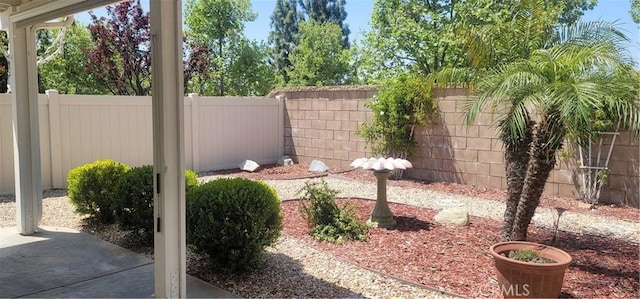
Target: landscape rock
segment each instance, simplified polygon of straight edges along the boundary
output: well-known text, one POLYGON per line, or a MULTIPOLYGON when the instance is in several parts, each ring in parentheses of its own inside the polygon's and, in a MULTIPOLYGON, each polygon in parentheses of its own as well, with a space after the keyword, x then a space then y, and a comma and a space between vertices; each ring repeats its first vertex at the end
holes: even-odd
POLYGON ((311 172, 326 172, 330 169, 326 166, 326 164, 319 160, 313 160, 310 165, 309 170, 311 172))
POLYGON ((448 208, 440 211, 434 218, 435 221, 442 224, 448 225, 463 226, 468 225, 469 222, 467 209, 463 208, 448 208))
POLYGON ((257 162, 250 160, 244 160, 239 166, 240 169, 244 171, 253 172, 257 170, 260 166, 257 162))
POLYGON ((277 164, 280 165, 293 165, 294 163, 292 159, 289 156, 285 155, 278 160, 277 164))

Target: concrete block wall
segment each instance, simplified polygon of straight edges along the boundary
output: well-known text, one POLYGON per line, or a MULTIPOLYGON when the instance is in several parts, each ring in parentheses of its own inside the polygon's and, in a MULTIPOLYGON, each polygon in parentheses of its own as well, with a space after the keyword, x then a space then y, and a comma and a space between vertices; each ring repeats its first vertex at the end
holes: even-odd
MULTIPOLYGON (((506 189, 502 144, 492 123, 494 115, 481 112, 472 126, 466 126, 463 114, 464 103, 470 100, 464 89, 446 89, 437 93, 440 112, 438 119, 431 125, 417 129, 415 137, 418 146, 416 151, 409 159, 415 167, 405 174, 409 177, 431 181, 444 181, 502 189, 506 189)), ((376 86, 344 86, 340 87, 314 87, 277 89, 269 96, 282 95, 285 99, 285 153, 302 162, 309 162, 314 159, 320 159, 333 168, 346 168, 354 159, 371 155, 363 139, 354 133, 362 123, 372 118, 371 111, 364 105, 376 94, 376 86)), ((622 203, 640 208, 640 144, 627 131, 618 136, 611 158, 609 179, 601 197, 601 202, 622 203)), ((578 171, 576 165, 576 157, 558 157, 557 167, 551 174, 544 191, 547 195, 577 198, 578 171)))
POLYGON ((336 169, 348 169, 349 165, 354 159, 371 156, 370 152, 366 147, 365 141, 355 133, 362 124, 372 118, 372 112, 364 105, 376 94, 377 88, 373 86, 346 86, 344 87, 325 87, 285 88, 276 90, 268 96, 282 95, 285 99, 284 125, 285 137, 284 152, 298 162, 308 163, 315 159, 320 159, 332 168, 336 169))

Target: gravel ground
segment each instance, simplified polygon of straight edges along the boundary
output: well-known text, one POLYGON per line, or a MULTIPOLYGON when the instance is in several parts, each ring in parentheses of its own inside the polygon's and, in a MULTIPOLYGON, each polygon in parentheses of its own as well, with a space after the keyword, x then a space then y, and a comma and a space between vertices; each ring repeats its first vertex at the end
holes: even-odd
MULTIPOLYGON (((276 245, 268 248, 267 267, 248 276, 238 277, 209 275, 208 280, 230 291, 245 297, 347 297, 351 298, 370 297, 439 298, 446 296, 436 291, 353 265, 287 236, 283 236, 276 245), (264 285, 278 286, 266 289, 259 287, 264 285)), ((453 207, 467 207, 471 215, 495 219, 501 219, 504 204, 497 201, 412 188, 387 186, 388 201, 438 209, 453 207)), ((559 230, 600 235, 640 243, 639 233, 640 223, 620 220, 615 218, 564 212, 558 223, 559 230)), ((91 229, 83 226, 83 217, 75 215, 64 190, 50 190, 44 192, 42 225, 66 227, 85 231, 91 233, 91 229)), ((325 179, 330 187, 341 191, 337 196, 344 197, 376 198, 376 184, 329 176, 325 179)), ((299 198, 297 193, 304 185, 305 179, 298 180, 266 180, 265 182, 275 188, 279 197, 284 200, 299 198)), ((16 214, 14 198, 9 195, 0 195, 0 227, 16 226, 16 214)), ((553 228, 558 218, 558 213, 555 209, 539 208, 534 219, 534 225, 553 228)), ((201 272, 192 258, 190 273, 201 272)), ((208 181, 222 176, 209 176, 200 179, 204 181, 208 181)))

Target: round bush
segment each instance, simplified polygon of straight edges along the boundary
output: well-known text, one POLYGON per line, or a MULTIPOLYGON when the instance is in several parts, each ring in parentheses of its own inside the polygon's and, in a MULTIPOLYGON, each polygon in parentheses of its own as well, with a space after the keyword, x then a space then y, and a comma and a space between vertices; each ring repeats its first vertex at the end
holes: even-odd
MULTIPOLYGON (((150 246, 153 241, 154 220, 153 213, 154 192, 153 185, 153 166, 149 165, 139 167, 135 167, 121 176, 116 187, 116 196, 114 202, 114 207, 116 220, 121 230, 131 230, 141 235, 143 243, 150 246)), ((196 172, 185 170, 185 184, 187 192, 198 185, 196 172)))
POLYGON ((262 182, 239 178, 232 179, 220 179, 208 182, 195 188, 188 194, 187 207, 187 241, 194 250, 209 257, 211 261, 226 270, 232 272, 244 271, 261 265, 264 260, 264 248, 274 243, 279 236, 282 228, 282 216, 280 210, 280 202, 274 189, 262 182))
POLYGON ((128 171, 130 167, 122 163, 107 159, 108 160, 100 160, 74 168, 69 172, 67 177, 68 187, 67 191, 71 202, 75 207, 77 213, 84 214, 88 214, 101 223, 107 224, 112 222, 114 218, 113 209, 113 198, 115 198, 115 187, 120 177, 128 171))

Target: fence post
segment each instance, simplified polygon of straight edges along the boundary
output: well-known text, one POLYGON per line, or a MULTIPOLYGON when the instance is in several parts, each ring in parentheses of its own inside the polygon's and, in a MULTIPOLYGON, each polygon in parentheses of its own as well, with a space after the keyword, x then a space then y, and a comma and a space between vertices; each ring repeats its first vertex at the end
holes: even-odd
POLYGON ((279 104, 278 111, 278 142, 279 146, 278 151, 278 159, 284 155, 284 106, 285 99, 283 95, 279 95, 275 97, 278 101, 278 106, 279 104))
POLYGON ((191 140, 192 162, 192 167, 195 172, 202 171, 200 168, 200 161, 199 140, 200 137, 199 132, 199 117, 198 119, 199 111, 199 103, 200 99, 198 93, 189 93, 188 96, 191 102, 191 140))
POLYGON ((61 132, 60 123, 59 98, 59 94, 57 90, 52 89, 46 91, 48 101, 49 123, 50 151, 51 175, 52 188, 65 188, 65 181, 62 166, 61 132))

